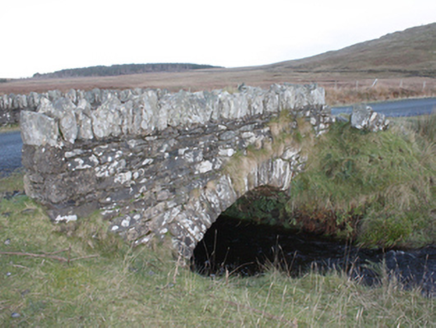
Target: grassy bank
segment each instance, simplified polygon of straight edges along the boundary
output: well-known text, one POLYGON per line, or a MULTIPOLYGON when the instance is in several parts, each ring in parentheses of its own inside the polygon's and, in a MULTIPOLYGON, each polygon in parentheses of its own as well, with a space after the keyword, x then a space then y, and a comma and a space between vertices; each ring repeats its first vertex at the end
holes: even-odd
MULTIPOLYGON (((386 280, 379 288, 366 287, 335 272, 322 276, 315 273, 308 274, 298 280, 271 268, 263 276, 247 278, 232 277, 210 278, 201 276, 180 265, 172 256, 169 240, 147 247, 131 248, 112 234, 107 233, 106 224, 96 215, 88 219, 86 223, 78 222, 67 225, 53 225, 45 214, 44 209, 22 194, 11 198, 11 192, 20 187, 20 182, 4 184, 2 179, 0 184, 9 196, 0 201, 0 324, 5 327, 43 326, 48 327, 203 327, 312 327, 365 326, 369 327, 400 326, 427 326, 436 321, 434 300, 423 297, 418 289, 409 291, 402 290, 395 282, 386 280)), ((21 180, 19 174, 13 179, 21 180)))
POLYGON ((349 123, 337 123, 320 139, 312 150, 306 170, 293 181, 290 198, 287 204, 287 212, 292 218, 292 223, 305 229, 355 240, 362 245, 386 247, 396 246, 405 247, 418 247, 436 241, 436 229, 435 220, 436 198, 435 178, 436 174, 436 146, 434 141, 436 133, 436 115, 412 119, 401 119, 387 131, 375 133, 362 132, 351 128, 349 123))
POLYGON ((289 194, 264 188, 248 193, 226 211, 227 215, 264 224, 278 225, 352 241, 363 246, 388 248, 393 247, 415 248, 434 243, 436 239, 436 115, 395 119, 389 130, 376 133, 363 132, 352 128, 348 122, 339 122, 333 125, 328 133, 318 138, 315 143, 310 142, 302 148, 309 158, 304 172, 294 177, 289 194))
POLYGON ((10 125, 0 126, 0 133, 14 132, 19 131, 20 131, 20 127, 19 124, 12 124, 10 125))

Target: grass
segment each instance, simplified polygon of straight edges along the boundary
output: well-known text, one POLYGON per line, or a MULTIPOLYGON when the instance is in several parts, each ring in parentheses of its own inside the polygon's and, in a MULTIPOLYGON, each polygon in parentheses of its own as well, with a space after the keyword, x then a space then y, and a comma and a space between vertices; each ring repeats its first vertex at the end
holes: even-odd
POLYGON ((0 126, 0 133, 14 132, 19 131, 20 131, 20 127, 19 124, 12 124, 10 125, 0 126))
POLYGON ((22 170, 16 170, 10 175, 6 177, 1 178, 0 189, 0 198, 3 194, 7 193, 11 193, 17 191, 22 191, 24 190, 24 186, 23 179, 24 174, 22 170))
MULTIPOLYGON (((197 275, 172 257, 171 243, 169 237, 148 247, 132 248, 113 234, 107 232, 107 224, 97 213, 83 221, 60 225, 52 224, 42 207, 23 194, 0 200, 0 313, 0 326, 6 327, 228 327, 342 327, 431 326, 436 320, 435 301, 422 295, 419 289, 405 290, 393 280, 385 279, 378 288, 369 288, 337 272, 320 275, 314 271, 299 278, 294 278, 271 267, 261 276, 245 278, 233 276, 211 278, 197 275)), ((0 185, 4 193, 22 189, 22 175, 17 174, 9 178, 0 180, 0 185)))
POLYGON ((169 240, 146 247, 133 249, 110 234, 98 234, 104 224, 96 215, 91 218, 92 225, 79 223, 61 230, 50 222, 43 209, 25 196, 17 196, 8 200, 3 199, 0 204, 0 251, 26 254, 45 254, 45 257, 36 257, 0 254, 0 324, 5 327, 145 327, 320 327, 357 326, 361 327, 406 326, 430 326, 436 319, 434 300, 423 297, 418 289, 407 291, 402 289, 393 281, 386 281, 381 287, 375 288, 366 287, 338 273, 331 273, 323 276, 313 272, 298 279, 272 269, 262 276, 248 278, 232 277, 210 278, 201 276, 179 265, 171 255, 169 240), (56 257, 70 259, 70 261, 58 261, 56 257), (13 312, 19 314, 17 318, 12 317, 13 312))
POLYGON ((434 212, 436 208, 436 190, 435 186, 436 166, 436 145, 434 141, 436 122, 436 115, 404 121, 387 131, 376 133, 361 132, 350 127, 349 123, 338 123, 332 126, 330 131, 320 139, 312 150, 306 170, 294 180, 291 189, 291 197, 286 208, 292 217, 292 223, 309 230, 353 239, 366 246, 393 247, 417 247, 432 243, 436 240, 436 229, 434 212))

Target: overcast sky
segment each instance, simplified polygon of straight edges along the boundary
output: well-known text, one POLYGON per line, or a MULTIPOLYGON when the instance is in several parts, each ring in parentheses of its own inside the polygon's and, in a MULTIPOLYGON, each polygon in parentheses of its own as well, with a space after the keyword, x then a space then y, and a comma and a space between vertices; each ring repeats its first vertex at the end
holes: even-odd
POLYGON ((12 78, 29 77, 36 73, 46 73, 61 69, 102 65, 137 63, 184 62, 234 67, 260 65, 301 58, 340 48, 412 27, 436 22, 436 0, 367 0, 363 1, 339 0, 247 0, 221 0, 217 1, 195 0, 154 0, 150 1, 122 0, 2 0, 0 6, 0 77, 12 78))

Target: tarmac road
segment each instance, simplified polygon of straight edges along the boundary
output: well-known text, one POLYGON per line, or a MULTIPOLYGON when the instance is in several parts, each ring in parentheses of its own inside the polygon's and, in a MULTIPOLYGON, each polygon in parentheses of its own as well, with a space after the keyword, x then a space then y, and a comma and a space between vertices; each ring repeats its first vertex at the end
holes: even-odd
MULTIPOLYGON (((404 100, 390 101, 375 103, 368 103, 367 105, 372 107, 374 111, 381 113, 389 117, 402 117, 422 115, 427 115, 431 113, 436 110, 436 98, 423 98, 421 99, 408 99, 404 100)), ((332 107, 332 114, 335 115, 342 113, 351 114, 352 110, 352 106, 344 106, 340 107, 332 107)))
POLYGON ((0 177, 6 176, 13 172, 16 169, 22 167, 21 160, 21 151, 23 143, 22 143, 20 131, 0 133, 0 177))
MULTIPOLYGON (((436 98, 425 98, 421 99, 411 99, 396 101, 392 101, 376 103, 368 103, 374 110, 374 111, 382 113, 390 117, 410 116, 430 114, 436 110, 436 98)), ((22 142, 20 132, 8 132, 6 133, 0 133, 0 177, 8 175, 16 169, 21 167, 21 156, 22 142)), ((332 107, 332 114, 336 115, 340 113, 351 113, 352 110, 352 106, 346 106, 342 107, 332 107)))

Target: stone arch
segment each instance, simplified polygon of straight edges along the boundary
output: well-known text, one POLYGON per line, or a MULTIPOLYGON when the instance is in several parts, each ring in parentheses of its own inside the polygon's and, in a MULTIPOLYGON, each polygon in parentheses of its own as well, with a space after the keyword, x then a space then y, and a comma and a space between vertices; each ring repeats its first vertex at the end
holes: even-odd
POLYGON ((196 193, 192 195, 183 210, 175 216, 173 221, 169 225, 169 229, 173 237, 173 245, 180 255, 186 258, 190 258, 198 242, 200 242, 207 230, 227 208, 234 204, 237 200, 248 192, 262 186, 266 186, 281 190, 287 190, 290 186, 291 181, 293 174, 291 167, 291 163, 280 158, 273 158, 262 162, 255 166, 246 174, 240 178, 246 182, 242 188, 235 188, 233 179, 227 174, 220 175, 217 179, 211 180, 201 189, 196 193))

